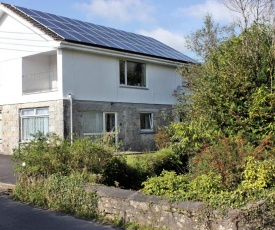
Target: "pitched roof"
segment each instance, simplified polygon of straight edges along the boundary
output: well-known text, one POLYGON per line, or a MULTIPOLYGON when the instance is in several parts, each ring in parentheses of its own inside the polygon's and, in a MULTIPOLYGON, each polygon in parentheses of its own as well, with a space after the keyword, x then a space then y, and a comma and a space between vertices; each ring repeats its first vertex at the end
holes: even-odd
POLYGON ((38 28, 56 40, 82 44, 109 49, 132 53, 140 54, 148 56, 180 62, 188 63, 196 61, 191 58, 153 38, 133 33, 98 25, 91 23, 77 20, 39 11, 11 5, 10 4, 0 3, 4 6, 31 23, 38 28))

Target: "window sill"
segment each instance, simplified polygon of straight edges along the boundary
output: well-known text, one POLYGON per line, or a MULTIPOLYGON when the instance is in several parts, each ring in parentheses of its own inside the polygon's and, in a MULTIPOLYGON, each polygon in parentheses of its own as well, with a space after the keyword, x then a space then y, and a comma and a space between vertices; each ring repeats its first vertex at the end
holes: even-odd
POLYGON ((59 90, 57 89, 51 89, 53 90, 48 90, 38 91, 24 92, 22 92, 23 97, 25 95, 39 94, 52 92, 56 92, 59 90))
POLYGON ((155 134, 156 132, 157 131, 151 130, 140 130, 140 134, 155 134))
POLYGON ((150 89, 146 87, 136 86, 132 86, 124 85, 120 85, 120 88, 125 88, 138 89, 144 90, 148 90, 150 89))

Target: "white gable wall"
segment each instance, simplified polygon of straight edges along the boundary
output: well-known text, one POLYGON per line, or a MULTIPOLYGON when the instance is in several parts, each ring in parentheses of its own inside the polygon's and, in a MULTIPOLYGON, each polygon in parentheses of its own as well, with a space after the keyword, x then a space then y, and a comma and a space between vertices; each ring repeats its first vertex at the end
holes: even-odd
POLYGON ((154 104, 174 104, 176 101, 173 95, 174 91, 181 83, 181 77, 177 75, 174 67, 167 67, 162 65, 145 62, 146 64, 147 89, 138 88, 124 87, 119 85, 119 62, 120 58, 104 56, 102 55, 64 49, 62 50, 63 78, 63 95, 65 99, 71 93, 75 99, 80 100, 105 101, 116 102, 122 102, 154 104))
POLYGON ((10 104, 31 102, 53 100, 62 98, 62 88, 59 87, 59 91, 38 94, 22 95, 22 75, 28 73, 28 69, 30 66, 34 70, 35 68, 42 69, 46 66, 52 68, 56 68, 56 64, 52 63, 57 59, 58 55, 55 47, 59 47, 59 42, 55 41, 35 28, 30 24, 19 17, 12 12, 9 12, 9 15, 0 9, 0 104, 10 104), (24 57, 35 55, 45 53, 45 56, 37 56, 30 59, 35 60, 35 63, 28 63, 28 58, 24 59, 24 57), (51 55, 55 55, 55 57, 51 58, 45 62, 41 59, 48 59, 49 55, 47 52, 51 52, 51 55))
POLYGON ((48 36, 43 34, 40 30, 38 30, 28 23, 12 13, 9 15, 0 10, 0 51, 1 53, 0 58, 0 62, 31 55, 38 53, 45 52, 56 49, 53 47, 57 47, 59 43, 56 42, 48 36))

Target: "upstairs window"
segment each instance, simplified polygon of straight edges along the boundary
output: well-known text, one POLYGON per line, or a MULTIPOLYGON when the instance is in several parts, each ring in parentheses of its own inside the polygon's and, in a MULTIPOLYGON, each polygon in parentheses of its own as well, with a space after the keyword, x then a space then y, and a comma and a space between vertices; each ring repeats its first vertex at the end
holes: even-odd
POLYGON ((20 111, 21 131, 21 140, 24 141, 28 141, 34 138, 33 136, 38 133, 40 132, 45 135, 47 135, 49 131, 49 111, 48 106, 44 108, 23 109, 20 111))
POLYGON ((141 113, 140 116, 140 130, 143 131, 153 131, 153 113, 141 113))
POLYGON ((146 66, 144 63, 140 63, 127 61, 120 61, 120 85, 131 86, 142 87, 146 87, 146 66))

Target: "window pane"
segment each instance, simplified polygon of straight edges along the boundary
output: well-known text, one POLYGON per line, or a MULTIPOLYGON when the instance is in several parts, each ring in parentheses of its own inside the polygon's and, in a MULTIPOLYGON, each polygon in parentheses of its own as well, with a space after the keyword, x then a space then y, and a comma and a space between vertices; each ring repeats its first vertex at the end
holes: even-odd
POLYGON ((115 131, 115 114, 108 113, 106 114, 105 115, 105 124, 106 122, 105 126, 106 130, 104 131, 111 132, 115 131))
POLYGON ((144 87, 146 86, 145 75, 145 64, 132 62, 127 62, 127 85, 136 86, 140 86, 144 87))
POLYGON ((36 133, 40 132, 45 135, 47 135, 49 130, 48 131, 49 125, 49 118, 47 117, 33 117, 31 118, 23 118, 22 121, 22 140, 29 140, 33 139, 33 135, 38 134, 36 133))
POLYGON ((22 115, 34 115, 34 109, 23 109, 21 112, 22 115))
POLYGON ((140 116, 140 128, 143 129, 148 129, 146 130, 150 129, 149 130, 153 129, 153 121, 152 117, 153 118, 151 113, 141 113, 140 116))
POLYGON ((36 111, 37 116, 38 115, 43 115, 41 114, 45 115, 48 115, 49 113, 49 109, 47 108, 37 108, 36 111))
POLYGON ((102 133, 103 131, 103 114, 100 112, 83 112, 82 117, 82 121, 83 133, 102 133))
POLYGON ((124 86, 125 82, 125 61, 120 61, 120 84, 123 84, 124 86))
POLYGON ((2 114, 0 114, 0 140, 2 140, 2 114))

